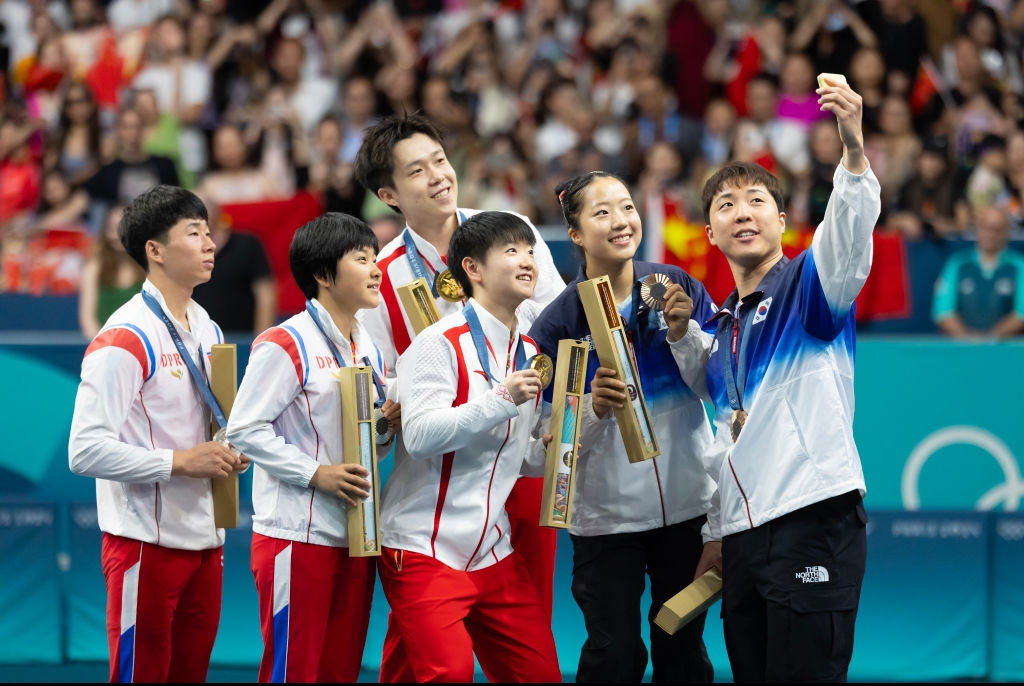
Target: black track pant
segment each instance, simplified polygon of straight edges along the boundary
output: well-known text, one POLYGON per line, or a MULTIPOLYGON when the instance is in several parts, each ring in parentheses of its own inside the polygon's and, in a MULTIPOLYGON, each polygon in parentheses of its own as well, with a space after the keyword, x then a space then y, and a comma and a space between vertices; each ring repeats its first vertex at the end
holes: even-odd
POLYGON ((706 518, 702 517, 644 532, 590 536, 572 536, 574 551, 572 593, 584 616, 588 637, 582 649, 577 672, 577 682, 641 682, 649 656, 641 634, 641 602, 647 575, 651 583, 651 605, 647 619, 650 624, 652 681, 656 683, 711 682, 715 674, 702 640, 706 612, 672 636, 653 623, 662 604, 691 582, 702 550, 701 528, 706 518))
POLYGON ((727 650, 735 682, 845 682, 853 648, 855 622, 866 561, 866 513, 856 490, 801 509, 747 531, 726 536, 723 540, 723 580, 722 617, 727 650))

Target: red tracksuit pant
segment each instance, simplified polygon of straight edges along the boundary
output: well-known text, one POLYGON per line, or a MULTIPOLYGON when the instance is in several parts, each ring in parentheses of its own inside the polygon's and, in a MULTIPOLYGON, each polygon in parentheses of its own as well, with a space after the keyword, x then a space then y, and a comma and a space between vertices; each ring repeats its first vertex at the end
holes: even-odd
POLYGON ((505 508, 510 521, 511 542, 513 549, 522 555, 522 559, 530 574, 535 587, 539 593, 550 624, 552 611, 554 576, 556 557, 557 529, 539 526, 544 478, 534 477, 521 477, 517 481, 506 502, 505 508))
POLYGON ((349 557, 348 549, 279 539, 253 533, 251 548, 251 562, 259 598, 261 630, 265 642, 258 679, 262 683, 303 682, 354 682, 358 680, 367 633, 375 579, 375 558, 349 557))
POLYGON ((101 558, 107 589, 106 621, 110 656, 110 682, 205 682, 220 618, 223 575, 223 552, 221 547, 201 551, 179 550, 103 533, 101 558))
POLYGON ((431 557, 407 551, 383 548, 379 564, 382 586, 391 608, 383 652, 380 681, 384 682, 405 681, 411 676, 417 681, 472 682, 475 670, 474 654, 489 682, 561 682, 561 677, 548 611, 543 607, 531 577, 519 554, 515 552, 492 566, 472 572, 455 570, 431 557))

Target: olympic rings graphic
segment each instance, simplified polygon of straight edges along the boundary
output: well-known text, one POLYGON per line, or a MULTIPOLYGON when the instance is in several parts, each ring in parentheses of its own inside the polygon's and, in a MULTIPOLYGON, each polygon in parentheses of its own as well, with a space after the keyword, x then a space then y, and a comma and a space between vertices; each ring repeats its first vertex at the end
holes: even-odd
POLYGON ((982 511, 991 510, 1002 503, 1007 511, 1016 511, 1024 494, 1024 484, 1016 458, 1004 442, 990 432, 974 426, 950 426, 930 434, 915 447, 904 466, 901 483, 901 492, 904 508, 910 510, 920 510, 919 477, 924 464, 936 451, 947 446, 962 444, 978 447, 992 456, 1003 471, 1005 482, 992 488, 981 496, 975 505, 975 509, 982 511))

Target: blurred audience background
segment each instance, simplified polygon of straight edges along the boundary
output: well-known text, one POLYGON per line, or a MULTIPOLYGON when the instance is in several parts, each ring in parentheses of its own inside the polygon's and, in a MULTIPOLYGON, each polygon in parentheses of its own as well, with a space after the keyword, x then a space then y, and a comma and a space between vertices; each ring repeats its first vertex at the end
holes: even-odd
MULTIPOLYGON (((225 256, 240 234, 257 236, 268 260, 238 283, 255 310, 236 326, 256 330, 294 307, 294 294, 270 292, 286 261, 287 235, 316 211, 345 211, 373 222, 383 242, 405 224, 353 179, 351 164, 365 128, 384 115, 420 110, 438 123, 462 184, 462 205, 524 212, 539 226, 563 227, 552 190, 559 181, 586 170, 601 169, 622 175, 645 210, 645 256, 684 265, 718 298, 714 252, 707 246, 697 201, 702 182, 728 159, 746 159, 762 164, 782 179, 793 251, 805 247, 824 210, 840 148, 833 127, 816 106, 816 73, 843 72, 865 99, 866 152, 882 184, 884 210, 877 234, 896 246, 974 240, 982 217, 993 207, 1005 216, 1007 242, 1024 240, 1024 68, 1024 0, 269 0, 0 0, 0 292, 83 296, 82 332, 95 332, 111 295, 138 280, 110 246, 110 219, 139 192, 159 182, 193 188, 217 208, 225 256)), ((897 273, 880 266, 875 293, 898 288, 897 273)), ((863 312, 862 324, 885 314, 885 308, 863 312)))

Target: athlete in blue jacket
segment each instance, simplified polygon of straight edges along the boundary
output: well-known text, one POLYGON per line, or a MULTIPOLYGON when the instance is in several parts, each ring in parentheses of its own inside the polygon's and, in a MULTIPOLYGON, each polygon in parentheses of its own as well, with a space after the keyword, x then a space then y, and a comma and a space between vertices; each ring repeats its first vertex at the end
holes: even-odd
POLYGON ((722 612, 726 644, 735 682, 845 681, 852 653, 854 628, 866 558, 865 482, 853 434, 855 322, 854 301, 867 277, 872 261, 872 235, 880 210, 880 187, 863 152, 862 98, 845 84, 828 81, 818 91, 820 107, 835 114, 845 153, 834 175, 834 190, 810 248, 791 260, 783 255, 781 239, 786 223, 778 179, 757 164, 731 162, 713 175, 704 186, 702 200, 709 239, 725 253, 737 286, 705 328, 714 335, 703 366, 708 390, 715 406, 716 438, 707 463, 718 488, 705 532, 706 546, 698 574, 715 565, 723 571, 722 612))

